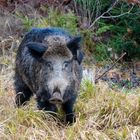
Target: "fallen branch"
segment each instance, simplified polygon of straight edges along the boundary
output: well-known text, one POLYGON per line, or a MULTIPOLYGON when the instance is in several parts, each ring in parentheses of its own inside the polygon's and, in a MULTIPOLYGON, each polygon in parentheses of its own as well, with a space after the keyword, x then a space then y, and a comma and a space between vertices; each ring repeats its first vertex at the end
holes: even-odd
POLYGON ((122 59, 126 54, 126 52, 124 53, 116 60, 112 66, 108 69, 101 75, 97 78, 95 79, 95 83, 97 83, 100 78, 101 78, 114 67, 118 61, 122 59))

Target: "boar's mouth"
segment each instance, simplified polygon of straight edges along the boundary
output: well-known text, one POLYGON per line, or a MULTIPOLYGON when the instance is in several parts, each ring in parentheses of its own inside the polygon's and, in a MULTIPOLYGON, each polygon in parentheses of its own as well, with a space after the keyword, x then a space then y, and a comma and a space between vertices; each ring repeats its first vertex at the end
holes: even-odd
POLYGON ((49 102, 53 104, 62 104, 63 102, 63 100, 60 93, 59 92, 55 92, 55 94, 54 92, 52 96, 49 100, 49 102))

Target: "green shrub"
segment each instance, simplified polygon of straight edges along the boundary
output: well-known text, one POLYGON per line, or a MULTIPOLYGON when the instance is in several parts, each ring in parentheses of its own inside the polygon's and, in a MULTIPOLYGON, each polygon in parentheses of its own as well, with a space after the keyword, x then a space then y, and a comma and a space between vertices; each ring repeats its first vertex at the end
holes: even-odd
MULTIPOLYGON (((101 36, 106 39, 100 42, 106 46, 106 48, 112 48, 114 53, 118 54, 119 57, 123 52, 126 52, 126 54, 124 58, 124 60, 129 61, 135 59, 139 59, 140 57, 140 34, 140 15, 139 17, 140 8, 136 6, 134 6, 130 14, 125 14, 122 16, 115 18, 105 19, 101 19, 97 22, 98 26, 98 28, 95 33, 96 33, 97 36, 101 36), (107 35, 103 33, 107 33, 108 37, 107 35), (106 41, 107 40, 109 41, 106 41)), ((130 5, 129 5, 125 3, 121 3, 123 4, 118 4, 111 12, 112 15, 120 15, 120 14, 128 11, 129 8, 130 10, 130 5)), ((97 50, 100 55, 103 56, 105 55, 104 51, 101 50, 103 49, 99 49, 97 50)))
POLYGON ((134 7, 133 12, 128 15, 126 15, 117 19, 116 21, 117 24, 112 26, 111 30, 113 34, 113 35, 110 42, 111 42, 110 47, 111 45, 114 49, 116 53, 121 54, 122 52, 126 52, 128 54, 125 56, 125 60, 139 59, 140 57, 140 36, 140 16, 138 16, 138 12, 140 12, 140 9, 138 7, 134 7))

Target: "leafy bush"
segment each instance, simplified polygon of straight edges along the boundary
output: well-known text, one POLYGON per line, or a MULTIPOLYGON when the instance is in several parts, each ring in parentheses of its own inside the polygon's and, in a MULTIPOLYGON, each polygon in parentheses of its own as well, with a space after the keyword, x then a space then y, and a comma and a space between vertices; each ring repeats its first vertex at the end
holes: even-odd
POLYGON ((126 52, 128 54, 125 56, 125 60, 131 60, 136 58, 140 58, 140 37, 139 39, 140 33, 140 17, 138 16, 138 12, 140 12, 140 9, 138 7, 134 7, 133 12, 128 15, 126 15, 122 17, 117 18, 116 23, 116 25, 113 25, 111 29, 111 31, 113 35, 111 39, 110 40, 110 47, 112 46, 114 50, 117 54, 122 54, 122 52, 126 52))

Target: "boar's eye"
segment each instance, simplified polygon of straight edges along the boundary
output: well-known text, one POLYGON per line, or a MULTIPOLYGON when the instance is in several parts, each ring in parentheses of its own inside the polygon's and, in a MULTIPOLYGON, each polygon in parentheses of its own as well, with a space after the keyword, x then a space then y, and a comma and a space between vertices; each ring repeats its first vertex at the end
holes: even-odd
POLYGON ((70 63, 71 65, 70 61, 65 61, 63 64, 63 65, 62 69, 65 70, 71 69, 70 68, 70 63))
POLYGON ((49 70, 53 70, 53 66, 51 62, 46 62, 47 69, 49 70))
POLYGON ((69 64, 68 62, 65 62, 63 65, 64 68, 67 68, 69 64))

